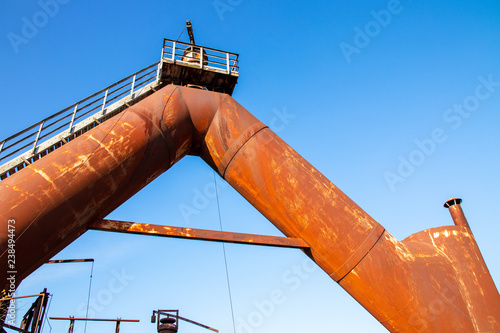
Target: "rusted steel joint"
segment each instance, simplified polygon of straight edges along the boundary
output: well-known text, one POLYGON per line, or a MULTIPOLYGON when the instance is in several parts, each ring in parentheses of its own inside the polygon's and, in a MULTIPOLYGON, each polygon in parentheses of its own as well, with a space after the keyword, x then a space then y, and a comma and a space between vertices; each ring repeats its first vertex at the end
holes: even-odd
POLYGON ((224 178, 226 170, 236 154, 248 140, 250 140, 255 134, 264 129, 269 127, 261 122, 257 122, 252 125, 245 130, 237 139, 233 141, 231 145, 222 158, 220 163, 218 167, 218 171, 222 178, 224 178))
POLYGON ((334 281, 339 282, 355 268, 375 246, 378 243, 385 231, 385 229, 381 225, 377 224, 372 231, 353 253, 334 273, 330 274, 330 276, 334 281))

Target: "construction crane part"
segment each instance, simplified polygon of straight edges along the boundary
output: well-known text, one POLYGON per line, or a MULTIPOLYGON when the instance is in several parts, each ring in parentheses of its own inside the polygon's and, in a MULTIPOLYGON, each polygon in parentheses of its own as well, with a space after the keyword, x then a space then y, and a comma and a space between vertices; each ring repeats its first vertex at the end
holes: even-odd
POLYGON ((190 41, 190 44, 194 45, 196 44, 195 41, 194 37, 192 24, 190 20, 189 20, 187 21, 186 22, 186 27, 190 41))
MULTIPOLYGON (((140 102, 23 169, 0 183, 0 221, 3 230, 7 230, 6 220, 16 219, 17 283, 88 229, 89 224, 104 217, 187 154, 198 155, 288 237, 303 239, 310 246, 304 252, 349 293, 391 332, 500 332, 500 297, 468 225, 464 223, 424 230, 400 242, 273 132, 228 95, 173 85, 168 85, 140 102)), ((1 265, 7 267, 7 236, 2 230, 0 241, 1 265)), ((1 269, 0 279, 5 282, 7 269, 1 269)))

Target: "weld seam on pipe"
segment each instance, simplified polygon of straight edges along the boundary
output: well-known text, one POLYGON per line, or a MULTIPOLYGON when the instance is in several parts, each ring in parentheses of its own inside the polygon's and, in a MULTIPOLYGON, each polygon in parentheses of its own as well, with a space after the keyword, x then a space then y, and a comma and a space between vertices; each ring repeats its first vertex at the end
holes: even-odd
POLYGON ((249 127, 235 140, 233 142, 229 148, 224 154, 218 167, 219 174, 224 178, 227 169, 234 157, 241 148, 256 134, 260 131, 269 127, 260 121, 255 123, 249 127))
POLYGON ((359 264, 374 247, 378 243, 385 231, 385 229, 381 224, 376 224, 371 232, 359 246, 351 255, 334 273, 330 274, 330 277, 334 280, 339 283, 346 276, 359 264))

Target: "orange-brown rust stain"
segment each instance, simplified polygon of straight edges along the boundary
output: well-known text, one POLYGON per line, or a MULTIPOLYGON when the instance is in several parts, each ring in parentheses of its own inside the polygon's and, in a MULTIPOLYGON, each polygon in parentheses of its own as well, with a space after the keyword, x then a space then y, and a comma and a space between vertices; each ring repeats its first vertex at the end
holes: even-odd
POLYGON ((289 236, 302 238, 312 245, 315 260, 324 262, 329 267, 322 267, 334 272, 356 250, 377 223, 298 154, 280 139, 269 128, 259 132, 246 142, 236 154, 227 169, 225 178, 253 205, 258 209, 283 232, 289 236))
MULTIPOLYGON (((14 216, 16 220, 17 241, 19 258, 23 258, 18 268, 20 279, 33 270, 47 257, 58 251, 86 230, 86 224, 97 217, 103 217, 146 184, 168 167, 168 153, 163 157, 162 152, 168 152, 160 129, 161 115, 145 115, 152 101, 145 99, 128 110, 114 117, 41 159, 1 182, 0 197, 2 204, 1 216, 14 216), (153 158, 145 159, 145 154, 149 154, 153 158), (32 248, 37 248, 37 254, 32 253, 32 248)), ((154 113, 163 110, 154 103, 151 107, 154 113)), ((0 253, 4 251, 3 241, 0 247, 0 253)), ((182 137, 180 142, 188 142, 182 137)))
MULTIPOLYGON (((379 225, 363 210, 292 149, 266 128, 259 132, 238 149, 226 170, 225 179, 241 194, 287 236, 303 238, 311 247, 309 255, 333 278, 339 278, 335 273, 346 261, 352 260, 353 270, 340 281, 341 285, 390 330, 405 332, 448 332, 473 330, 478 327, 473 319, 463 317, 463 313, 470 314, 459 292, 446 289, 455 283, 455 271, 446 265, 450 262, 446 257, 444 248, 437 251, 436 245, 399 242, 386 231, 378 241, 367 238, 379 225), (447 295, 458 300, 452 305, 451 315, 443 315, 444 321, 424 320, 422 316, 430 313, 428 302, 435 300, 441 304, 451 303, 447 295), (444 324, 455 317, 459 318, 458 323, 444 324), (436 292, 443 292, 439 298, 432 295, 436 292), (368 247, 361 249, 362 244, 368 247), (425 275, 430 271, 430 276, 425 275)), ((215 167, 232 143, 243 130, 235 131, 233 127, 242 126, 233 120, 241 118, 230 115, 226 117, 216 117, 215 130, 206 137, 208 154, 215 163, 215 167), (229 133, 234 133, 232 137, 223 137, 229 133)), ((453 232, 444 232, 443 237, 457 237, 453 232)), ((480 281, 476 274, 472 274, 473 285, 480 281)))

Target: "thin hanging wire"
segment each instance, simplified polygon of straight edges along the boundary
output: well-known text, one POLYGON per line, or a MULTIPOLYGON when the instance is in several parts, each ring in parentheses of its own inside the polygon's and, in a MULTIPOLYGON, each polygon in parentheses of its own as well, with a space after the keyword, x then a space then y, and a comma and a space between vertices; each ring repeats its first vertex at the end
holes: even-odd
MULTIPOLYGON (((226 275, 229 297, 231 312, 234 333, 236 333, 234 314, 234 312, 232 300, 232 296, 229 277, 227 260, 225 247, 225 243, 222 243, 223 252, 226 275)), ((216 174, 214 171, 214 182, 216 197, 218 213, 219 219, 220 229, 222 232, 222 223, 220 207, 216 178, 216 174)))
POLYGON ((178 41, 186 29, 186 27, 184 27, 184 28, 179 36, 176 41, 177 43, 178 41))
MULTIPOLYGON (((94 261, 92 261, 91 271, 89 285, 88 298, 86 312, 86 317, 84 318, 88 319, 89 306, 90 302, 91 289, 93 273, 94 263, 94 261)), ((85 325, 84 332, 86 333, 87 323, 89 321, 85 320, 85 325)))

